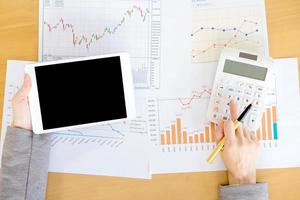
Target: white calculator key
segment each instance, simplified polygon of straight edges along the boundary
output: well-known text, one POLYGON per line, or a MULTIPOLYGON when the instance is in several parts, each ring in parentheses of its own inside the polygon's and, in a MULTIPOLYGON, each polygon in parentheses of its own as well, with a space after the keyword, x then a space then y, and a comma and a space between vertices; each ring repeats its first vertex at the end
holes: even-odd
POLYGON ((222 91, 218 91, 216 94, 216 98, 222 98, 223 96, 223 92, 222 91))
POLYGON ((254 95, 254 97, 258 99, 261 98, 262 94, 260 92, 256 92, 254 95))
POLYGON ((237 103, 238 105, 241 101, 242 103, 242 97, 241 96, 237 96, 236 95, 235 100, 237 103))
POLYGON ((226 96, 226 100, 229 101, 233 99, 234 98, 233 94, 227 94, 226 96))
POLYGON ((245 95, 250 96, 252 96, 252 91, 248 90, 245 90, 245 95))
POLYGON ((249 103, 250 105, 251 99, 247 97, 246 97, 244 99, 244 103, 248 105, 249 103))
POLYGON ((254 102, 254 106, 259 107, 260 107, 261 103, 261 101, 257 99, 255 99, 254 102))
POLYGON ((229 120, 229 116, 223 116, 223 120, 229 120))
POLYGON ((252 107, 251 110, 252 108, 252 113, 256 113, 254 114, 258 113, 258 109, 259 111, 258 107, 252 107))
POLYGON ((223 108, 223 116, 227 116, 231 113, 230 112, 229 106, 228 108, 227 106, 223 108))
POLYGON ((230 101, 226 101, 225 103, 224 101, 224 107, 228 107, 228 109, 230 105, 230 101))
POLYGON ((263 92, 263 87, 259 86, 255 89, 258 90, 256 91, 263 92))
POLYGON ((240 81, 239 82, 238 80, 237 85, 239 88, 243 88, 245 85, 245 83, 240 81))
POLYGON ((247 84, 246 89, 251 91, 255 88, 253 88, 254 86, 250 84, 247 84))
POLYGON ((253 114, 251 116, 250 114, 249 122, 249 126, 252 127, 256 125, 257 116, 253 114))
POLYGON ((219 84, 217 88, 218 88, 219 91, 222 91, 224 89, 224 85, 223 84, 219 84))
POLYGON ((217 112, 213 112, 212 117, 214 120, 218 120, 219 116, 219 113, 217 112))
POLYGON ((242 95, 243 94, 243 90, 241 89, 237 89, 236 92, 238 95, 242 95))
POLYGON ((215 99, 215 105, 220 105, 222 102, 220 98, 216 98, 218 99, 215 99))
POLYGON ((227 88, 227 92, 230 93, 236 92, 235 91, 235 90, 234 86, 228 86, 227 88))

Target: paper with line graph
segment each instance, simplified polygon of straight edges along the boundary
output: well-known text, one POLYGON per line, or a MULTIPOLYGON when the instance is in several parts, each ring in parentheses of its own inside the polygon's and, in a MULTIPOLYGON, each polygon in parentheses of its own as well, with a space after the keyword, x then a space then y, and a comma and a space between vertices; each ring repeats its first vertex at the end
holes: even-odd
POLYGON ((55 60, 65 58, 104 54, 120 52, 130 52, 133 69, 133 76, 136 88, 159 88, 160 49, 160 0, 97 0, 87 0, 83 1, 79 0, 41 0, 40 8, 39 43, 39 60, 55 60))
POLYGON ((264 11, 260 5, 247 5, 233 6, 229 4, 227 7, 212 7, 208 9, 195 3, 193 7, 192 22, 192 34, 191 32, 192 45, 191 56, 192 62, 196 63, 217 61, 222 48, 227 47, 238 48, 262 54, 268 54, 267 35, 266 24, 264 15, 264 11))
MULTIPOLYGON (((149 156, 147 147, 148 141, 146 126, 146 121, 139 117, 136 120, 125 123, 117 123, 100 126, 70 130, 51 134, 51 146, 49 166, 49 171, 54 172, 75 173, 126 177, 141 178, 151 178, 149 167, 149 156)), ((24 72, 24 67, 27 62, 17 61, 8 61, 7 67, 6 84, 5 90, 4 109, 2 120, 1 139, 1 147, 2 147, 6 131, 6 127, 11 125, 12 119, 12 110, 11 101, 13 96, 19 89, 22 83, 24 72)), ((139 114, 142 115, 143 110, 139 109, 139 114)), ((0 155, 1 158, 1 150, 0 155)))

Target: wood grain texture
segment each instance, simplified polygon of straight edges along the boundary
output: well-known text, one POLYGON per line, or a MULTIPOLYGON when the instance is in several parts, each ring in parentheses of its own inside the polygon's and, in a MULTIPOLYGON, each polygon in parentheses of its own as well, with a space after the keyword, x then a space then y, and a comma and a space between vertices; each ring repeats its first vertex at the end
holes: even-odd
MULTIPOLYGON (((208 173, 196 173, 155 175, 152 180, 142 180, 80 175, 53 173, 49 173, 47 196, 47 200, 77 200, 81 199, 98 200, 117 200, 121 199, 128 200, 137 199, 148 200, 159 199, 174 200, 185 199, 194 200, 205 199, 212 200, 218 198, 218 185, 227 182, 227 177, 225 172, 210 172, 208 173)), ((0 0, 0 109, 2 112, 6 63, 6 59, 37 60, 38 44, 38 0, 18 0, 8 1, 0 0)), ((267 0, 266 2, 270 52, 273 57, 298 57, 300 61, 300 0, 267 0)), ((292 200, 300 199, 300 168, 292 169, 280 169, 258 170, 258 181, 264 181, 269 183, 270 200, 292 200)))

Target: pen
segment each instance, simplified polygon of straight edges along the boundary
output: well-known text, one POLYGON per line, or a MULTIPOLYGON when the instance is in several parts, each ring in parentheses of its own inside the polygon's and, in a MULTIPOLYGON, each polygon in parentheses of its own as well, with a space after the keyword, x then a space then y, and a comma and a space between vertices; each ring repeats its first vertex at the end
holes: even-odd
MULTIPOLYGON (((219 152, 224 146, 225 138, 223 137, 219 143, 217 145, 209 156, 207 160, 207 162, 211 164, 214 160, 219 152)), ((236 130, 240 125, 242 120, 246 115, 252 106, 252 104, 249 104, 245 109, 240 115, 237 120, 234 121, 234 129, 236 130)))

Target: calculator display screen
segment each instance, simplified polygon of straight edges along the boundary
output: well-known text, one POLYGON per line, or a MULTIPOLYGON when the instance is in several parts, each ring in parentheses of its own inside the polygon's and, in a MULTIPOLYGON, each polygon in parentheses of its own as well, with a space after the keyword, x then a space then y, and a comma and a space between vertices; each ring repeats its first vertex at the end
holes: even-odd
POLYGON ((265 80, 267 72, 268 69, 263 67, 258 66, 240 62, 226 59, 225 62, 224 69, 223 67, 223 72, 246 77, 263 81, 265 80))

